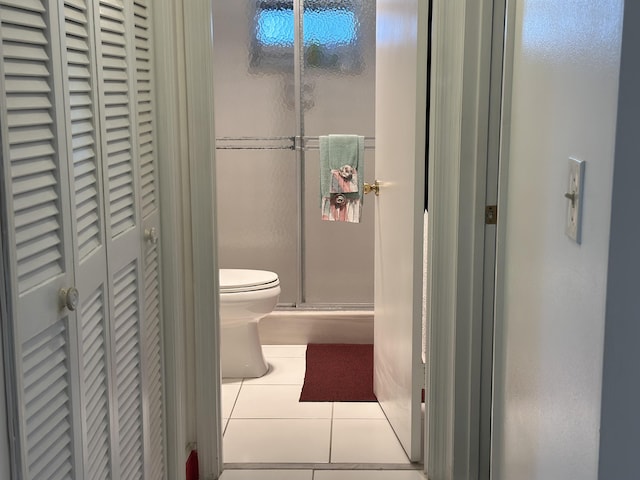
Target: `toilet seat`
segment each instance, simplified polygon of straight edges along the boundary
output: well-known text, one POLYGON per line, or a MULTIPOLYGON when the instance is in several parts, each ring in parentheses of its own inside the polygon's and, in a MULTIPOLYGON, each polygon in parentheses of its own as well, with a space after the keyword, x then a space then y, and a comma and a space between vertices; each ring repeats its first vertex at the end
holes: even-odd
POLYGON ((274 288, 279 286, 279 279, 277 274, 273 272, 261 270, 237 269, 219 269, 220 289, 220 294, 233 293, 252 292, 274 288))

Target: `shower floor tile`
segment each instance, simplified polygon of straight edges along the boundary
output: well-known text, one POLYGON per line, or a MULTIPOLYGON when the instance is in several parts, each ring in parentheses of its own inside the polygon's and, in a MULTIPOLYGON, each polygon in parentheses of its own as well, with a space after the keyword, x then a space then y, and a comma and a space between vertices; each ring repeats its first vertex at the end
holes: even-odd
POLYGON ((225 470, 220 480, 334 480, 426 480, 426 476, 421 472, 413 470, 397 471, 399 470, 361 470, 357 471, 349 470, 249 470, 225 470))
POLYGON ((378 419, 387 420, 379 404, 374 402, 334 402, 333 417, 335 419, 378 419))
POLYGON ((350 472, 344 470, 344 464, 387 464, 392 469, 394 464, 411 466, 401 446, 378 404, 373 402, 298 402, 305 372, 305 345, 276 345, 262 348, 271 370, 264 376, 256 379, 223 379, 223 412, 229 415, 223 437, 224 462, 236 469, 224 473, 222 480, 261 479, 304 480, 308 478, 332 480, 359 480, 364 478, 396 480, 411 480, 424 478, 419 471, 411 470, 394 472, 388 469, 378 473, 360 471, 350 472), (268 464, 274 469, 255 470, 242 470, 242 463, 268 464), (318 470, 300 470, 294 464, 326 464, 326 468, 318 470), (278 476, 279 464, 289 464, 286 476, 278 476), (342 464, 341 470, 331 471, 331 464, 342 464))
POLYGON ((266 418, 280 418, 285 419, 308 418, 318 418, 331 419, 333 405, 329 402, 299 402, 301 387, 297 385, 258 385, 248 384, 243 386, 233 411, 233 418, 266 418))
POLYGON ((265 358, 269 359, 270 357, 283 358, 305 358, 306 352, 306 345, 263 345, 263 353, 265 358))
POLYGON ((305 358, 271 357, 266 358, 269 368, 268 372, 263 377, 246 379, 243 381, 243 385, 257 385, 261 384, 280 385, 301 385, 304 383, 305 367, 306 362, 305 358))
POLYGON ((331 419, 235 419, 231 418, 229 422, 224 437, 224 461, 230 463, 329 463, 331 419))
POLYGON ((222 390, 221 402, 222 406, 222 418, 229 418, 236 402, 239 393, 242 385, 241 381, 239 382, 226 382, 224 380, 221 386, 222 390))
POLYGON ((333 419, 331 458, 331 463, 391 463, 398 464, 409 463, 409 460, 389 424, 386 420, 368 419, 333 419))
POLYGON ((426 480, 426 476, 422 472, 414 470, 398 471, 387 470, 367 471, 366 470, 354 471, 318 470, 314 474, 313 480, 426 480))
POLYGON ((225 470, 219 480, 312 480, 313 476, 313 470, 225 470))

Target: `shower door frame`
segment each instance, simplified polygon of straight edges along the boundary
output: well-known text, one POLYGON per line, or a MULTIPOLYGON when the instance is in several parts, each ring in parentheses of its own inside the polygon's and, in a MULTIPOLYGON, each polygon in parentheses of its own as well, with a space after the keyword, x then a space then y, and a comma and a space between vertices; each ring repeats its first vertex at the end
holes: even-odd
MULTIPOLYGON (((373 311, 373 290, 371 294, 372 303, 307 303, 306 298, 306 247, 305 224, 305 193, 304 188, 306 177, 305 167, 306 163, 306 151, 310 148, 319 148, 318 137, 307 137, 305 127, 304 96, 303 88, 305 71, 304 22, 304 6, 305 0, 293 0, 295 22, 294 23, 294 85, 296 120, 296 135, 294 139, 294 147, 296 152, 297 170, 297 179, 299 187, 298 196, 298 255, 297 259, 298 265, 298 294, 297 303, 293 307, 319 311, 324 310, 340 310, 373 311)), ((365 149, 375 148, 375 138, 365 137, 365 149)), ((371 248, 371 265, 373 265, 373 247, 371 248)), ((373 246, 373 225, 371 231, 371 241, 373 246)))

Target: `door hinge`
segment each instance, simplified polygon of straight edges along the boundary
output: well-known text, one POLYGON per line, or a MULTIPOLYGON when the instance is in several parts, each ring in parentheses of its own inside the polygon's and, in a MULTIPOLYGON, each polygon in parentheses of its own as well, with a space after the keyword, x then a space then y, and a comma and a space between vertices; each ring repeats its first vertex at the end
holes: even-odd
POLYGON ((489 205, 485 207, 485 224, 489 225, 493 225, 497 224, 498 213, 497 206, 498 205, 489 205))

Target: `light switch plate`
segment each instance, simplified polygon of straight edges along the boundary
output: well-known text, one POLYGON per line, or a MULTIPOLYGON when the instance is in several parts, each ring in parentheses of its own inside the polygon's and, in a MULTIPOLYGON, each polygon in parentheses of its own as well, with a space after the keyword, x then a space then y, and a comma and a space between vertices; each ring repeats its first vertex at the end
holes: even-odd
POLYGON ((568 205, 567 211, 566 234, 577 243, 581 244, 582 224, 582 214, 583 198, 584 182, 585 162, 574 158, 569 158, 569 178, 567 191, 565 195, 568 205))

